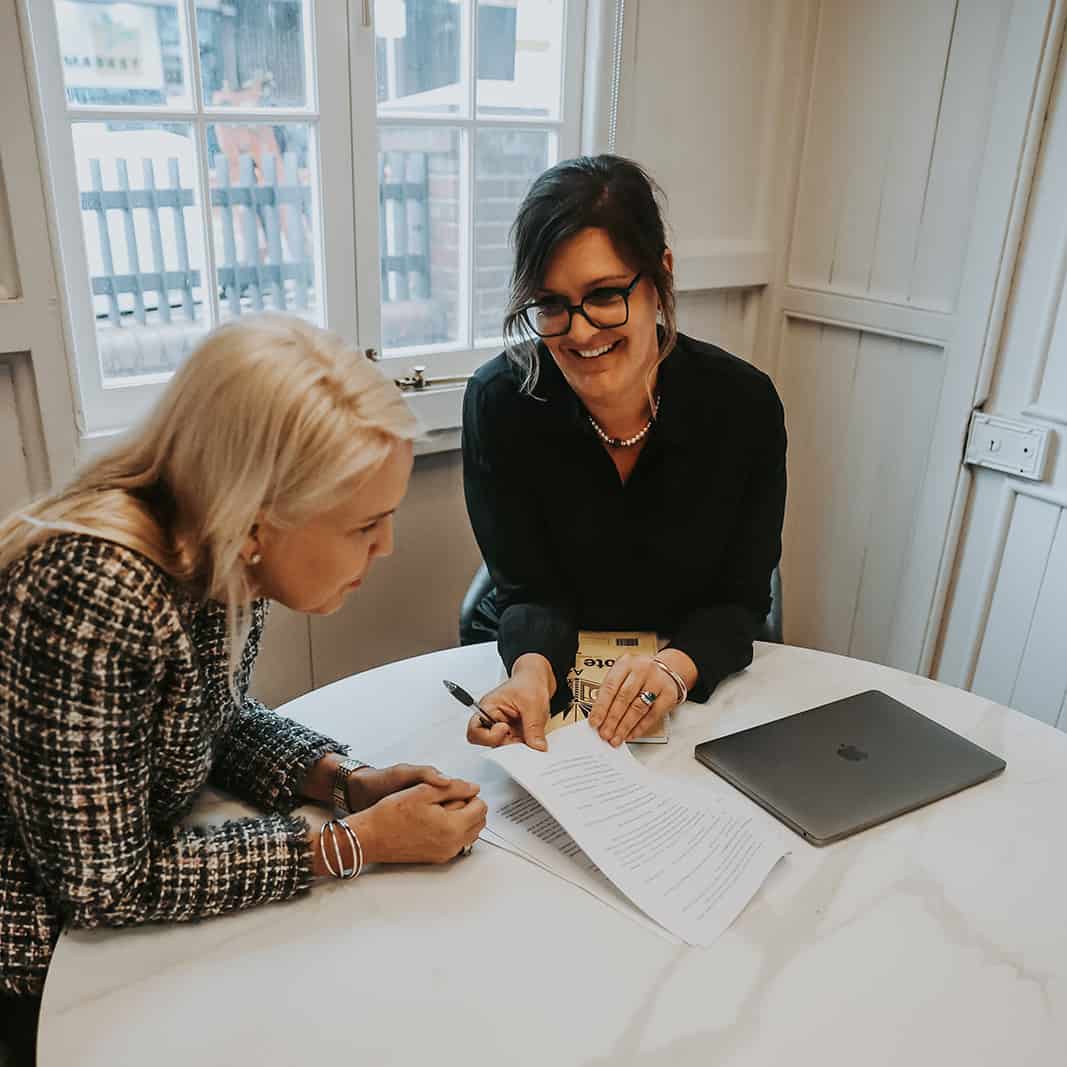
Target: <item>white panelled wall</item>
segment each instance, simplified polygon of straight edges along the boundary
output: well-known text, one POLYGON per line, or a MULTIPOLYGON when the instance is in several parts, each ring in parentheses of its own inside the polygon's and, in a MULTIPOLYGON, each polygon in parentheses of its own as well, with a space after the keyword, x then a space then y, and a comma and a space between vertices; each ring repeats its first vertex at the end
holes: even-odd
MULTIPOLYGON (((758 333, 784 398, 790 437, 790 485, 783 563, 787 641, 926 672, 946 636, 935 674, 1063 726, 1067 677, 1067 497, 1062 473, 1042 485, 960 467, 971 408, 1067 423, 1067 329, 1059 330, 1067 247, 1062 191, 1067 173, 1067 118, 1050 125, 1022 253, 1018 234, 1031 197, 1030 179, 1063 34, 1062 2, 824 0, 813 5, 801 46, 809 51, 807 86, 783 121, 804 133, 792 156, 792 212, 758 333), (959 543, 963 552, 953 595, 947 596, 959 543), (992 367, 999 368, 993 395, 986 388, 992 367), (971 513, 959 542, 961 518, 971 513)), ((1053 116, 1067 110, 1061 88, 1054 97, 1053 116)))
POLYGON ((1067 459, 1064 455, 1064 436, 1067 432, 1067 213, 1063 193, 1067 171, 1067 66, 1061 54, 1052 93, 998 355, 986 410, 1019 416, 1059 434, 1046 479, 1039 484, 982 469, 975 476, 936 676, 1017 708, 1067 730, 1067 459))
MULTIPOLYGON (((967 415, 995 358, 1025 203, 1050 53, 1059 47, 1063 0, 627 0, 615 149, 644 163, 665 189, 677 267, 679 327, 746 357, 774 375, 788 409, 790 488, 783 563, 786 640, 924 671, 931 666, 947 604, 937 675, 1019 704, 1048 721, 1061 720, 1067 660, 1055 638, 1066 630, 1067 538, 1063 476, 1050 489, 982 475, 971 483, 959 464, 967 415), (960 526, 966 536, 955 583, 949 588, 960 526)), ((0 512, 72 467, 78 436, 54 272, 45 240, 47 221, 12 0, 0 0, 0 75, 5 93, 0 161, 0 240, 0 378, 0 512)), ((263 699, 276 703, 356 670, 455 643, 459 601, 479 561, 462 501, 460 456, 454 451, 418 457, 410 493, 398 516, 397 549, 337 616, 309 620, 275 608, 255 683, 263 699)), ((1063 282, 1067 237, 1057 193, 1067 175, 1067 151, 1049 137, 1032 211, 1016 296, 1005 321, 1005 368, 992 399, 996 409, 1067 421, 1067 313, 1049 303, 1049 277, 1063 282), (1024 380, 1029 393, 1017 397, 1005 378, 1024 380)))
POLYGON ((48 217, 33 125, 29 90, 22 59, 14 0, 0 0, 0 121, 0 514, 5 514, 31 494, 45 491, 53 478, 67 479, 75 467, 77 438, 72 389, 50 245, 48 217))
POLYGON ((5 513, 31 496, 29 472, 23 448, 18 405, 11 364, 0 361, 0 457, 4 457, 0 463, 0 512, 5 513))
POLYGON ((787 412, 790 484, 783 564, 787 641, 885 663, 900 577, 910 544, 916 499, 925 472, 944 369, 944 351, 934 345, 845 326, 827 325, 798 316, 785 319, 779 384, 787 412))
POLYGON ((1011 0, 966 4, 946 0, 884 3, 824 0, 813 19, 812 62, 792 224, 775 295, 777 322, 765 332, 788 416, 791 480, 782 567, 786 592, 786 637, 790 642, 893 663, 893 629, 923 622, 904 613, 897 597, 910 555, 927 547, 912 539, 917 505, 931 455, 976 200, 982 158, 990 128, 995 82, 1011 0))

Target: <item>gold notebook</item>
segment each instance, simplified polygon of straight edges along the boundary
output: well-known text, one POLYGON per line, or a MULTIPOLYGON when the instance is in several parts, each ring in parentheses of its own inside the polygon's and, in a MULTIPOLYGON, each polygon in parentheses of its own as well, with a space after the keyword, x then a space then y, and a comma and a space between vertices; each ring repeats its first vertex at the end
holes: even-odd
MULTIPOLYGON (((571 692, 571 702, 565 710, 551 716, 546 726, 546 733, 588 717, 600 686, 617 659, 626 653, 653 656, 663 645, 652 632, 593 631, 580 631, 575 664, 567 676, 571 692)), ((630 739, 631 742, 652 743, 666 743, 668 739, 668 717, 665 717, 654 733, 630 739)))

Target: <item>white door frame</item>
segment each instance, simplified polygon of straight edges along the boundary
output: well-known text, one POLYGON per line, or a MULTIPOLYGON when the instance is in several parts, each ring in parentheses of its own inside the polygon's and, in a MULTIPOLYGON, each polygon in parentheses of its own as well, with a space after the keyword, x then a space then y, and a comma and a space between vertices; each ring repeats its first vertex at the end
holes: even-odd
POLYGON ((972 477, 962 458, 971 411, 986 399, 995 366, 1048 104, 1058 63, 1067 12, 1067 0, 1016 3, 1010 18, 983 163, 964 272, 955 316, 956 326, 946 349, 947 365, 926 472, 915 515, 911 548, 900 588, 889 646, 888 662, 903 669, 928 674, 941 636, 947 593, 957 554, 972 477))

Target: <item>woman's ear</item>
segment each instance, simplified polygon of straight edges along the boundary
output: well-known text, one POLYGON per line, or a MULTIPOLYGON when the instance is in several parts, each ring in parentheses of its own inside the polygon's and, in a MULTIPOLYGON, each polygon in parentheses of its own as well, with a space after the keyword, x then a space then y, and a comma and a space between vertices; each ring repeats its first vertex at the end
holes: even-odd
POLYGON ((667 273, 673 275, 674 262, 672 250, 669 247, 665 247, 663 254, 663 265, 667 273))
POLYGON ((262 560, 262 550, 259 537, 259 527, 258 523, 252 526, 242 545, 239 554, 244 564, 254 566, 262 560))

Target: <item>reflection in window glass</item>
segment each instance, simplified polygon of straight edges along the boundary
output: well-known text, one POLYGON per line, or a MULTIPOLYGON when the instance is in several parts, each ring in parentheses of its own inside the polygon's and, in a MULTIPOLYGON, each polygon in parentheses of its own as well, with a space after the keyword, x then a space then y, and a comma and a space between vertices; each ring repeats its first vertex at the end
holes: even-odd
POLYGON ((263 309, 293 312, 317 322, 322 320, 314 267, 317 260, 316 206, 312 194, 317 185, 312 170, 315 153, 310 126, 298 123, 243 125, 220 123, 208 127, 212 215, 212 233, 222 320, 263 309))
POLYGON ((463 6, 458 0, 375 0, 375 23, 379 114, 406 112, 450 115, 466 110, 465 83, 461 70, 463 6))
POLYGON ((563 65, 563 33, 565 0, 478 0, 478 55, 477 108, 479 116, 522 116, 553 120, 559 115, 563 65))
POLYGON ((189 98, 178 6, 174 4, 92 3, 57 0, 55 7, 66 95, 69 103, 96 106, 187 106, 189 98))
POLYGON ((307 0, 230 0, 226 3, 197 4, 197 31, 204 104, 210 107, 305 107, 307 103, 304 18, 307 0))
POLYGON ((466 290, 460 269, 463 257, 461 225, 460 134, 455 128, 389 126, 379 130, 379 222, 381 255, 382 335, 384 349, 455 342, 460 335, 460 311, 466 290))
POLYGON ((121 380, 173 371, 209 323, 209 314, 204 305, 204 256, 200 214, 198 209, 196 148, 192 127, 184 124, 76 122, 72 130, 83 225, 99 351, 104 379, 121 380))
POLYGON ((479 129, 476 143, 474 252, 475 256, 474 325, 476 343, 486 343, 500 338, 513 258, 509 240, 509 231, 520 203, 532 182, 549 164, 550 141, 555 139, 547 131, 500 128, 479 129))

